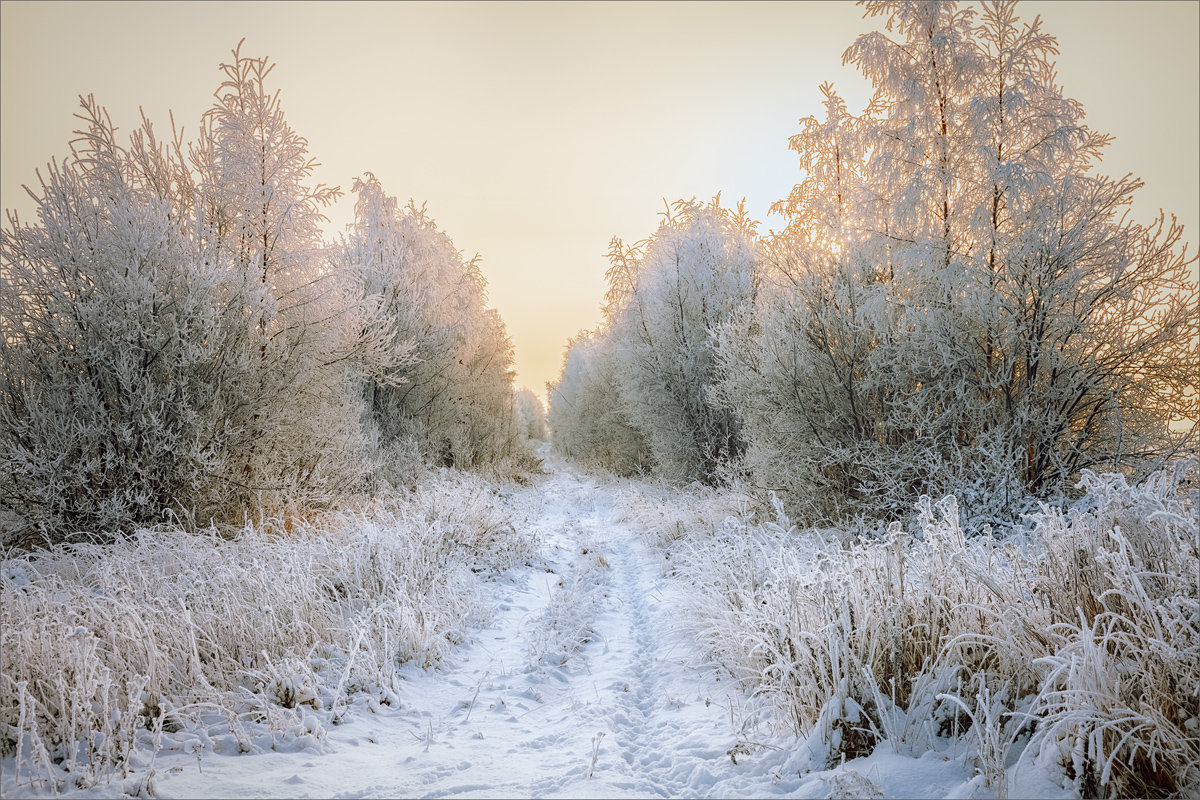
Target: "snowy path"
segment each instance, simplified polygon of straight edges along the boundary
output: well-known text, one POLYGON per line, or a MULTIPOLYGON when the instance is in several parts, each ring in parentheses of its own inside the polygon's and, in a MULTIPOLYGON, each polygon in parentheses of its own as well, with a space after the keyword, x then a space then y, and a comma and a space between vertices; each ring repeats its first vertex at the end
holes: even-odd
MULTIPOLYGON (((532 522, 544 548, 545 567, 516 570, 484 588, 495 611, 493 622, 438 669, 403 669, 400 708, 353 714, 329 732, 324 753, 207 754, 202 765, 175 753, 158 762, 154 788, 161 797, 272 796, 320 797, 497 796, 692 796, 712 793, 723 774, 737 768, 726 753, 735 741, 725 684, 715 680, 710 671, 690 667, 688 650, 672 631, 660 566, 633 530, 615 521, 609 499, 593 480, 552 459, 552 474, 523 492, 536 493, 522 499, 541 509, 532 522)), ((754 791, 740 781, 737 793, 754 791)))
MULTIPOLYGON (((436 668, 402 667, 395 686, 399 707, 379 706, 360 697, 320 745, 235 755, 231 748, 163 749, 123 783, 127 792, 150 792, 162 798, 241 797, 353 798, 366 797, 991 797, 967 761, 966 748, 952 742, 939 751, 901 753, 885 741, 871 755, 825 770, 791 734, 760 724, 762 709, 700 660, 678 621, 688 613, 678 580, 663 578, 659 559, 615 510, 612 489, 546 453, 546 466, 553 471, 509 498, 539 543, 540 555, 530 563, 482 584, 483 603, 493 609, 492 620, 436 668)), ((1010 796, 1069 797, 1072 793, 1049 781, 1044 770, 1032 769, 1009 783, 1010 796)), ((113 796, 117 783, 67 793, 82 798, 113 796)))
MULTIPOLYGON (((483 604, 494 610, 490 621, 435 668, 402 667, 394 687, 400 706, 380 706, 358 694, 339 725, 332 725, 330 710, 320 711, 328 734, 316 748, 285 739, 282 748, 236 755, 233 747, 183 746, 138 754, 135 773, 66 795, 90 799, 126 792, 169 798, 234 797, 895 797, 991 797, 968 761, 967 748, 954 740, 938 750, 912 754, 885 741, 870 755, 826 770, 823 755, 814 760, 805 743, 761 720, 765 710, 700 660, 680 621, 689 612, 678 579, 664 579, 659 559, 614 509, 614 490, 546 453, 550 473, 510 497, 519 524, 535 535, 540 553, 526 565, 480 584, 483 604)), ((1073 793, 1051 781, 1043 768, 1010 775, 1010 796, 1069 797, 1073 793)))

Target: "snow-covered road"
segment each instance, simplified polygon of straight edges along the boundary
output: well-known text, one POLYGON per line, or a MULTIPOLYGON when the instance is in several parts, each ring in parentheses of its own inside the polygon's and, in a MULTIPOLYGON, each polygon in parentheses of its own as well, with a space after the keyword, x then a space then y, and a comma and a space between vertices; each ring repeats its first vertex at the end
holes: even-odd
POLYGON ((596 481, 551 457, 552 472, 513 500, 534 509, 529 519, 541 542, 545 561, 511 572, 484 586, 495 612, 492 623, 459 649, 449 662, 428 670, 405 666, 398 687, 402 707, 354 712, 329 730, 323 752, 269 752, 251 755, 206 754, 202 763, 179 754, 160 754, 153 789, 165 797, 552 796, 691 796, 710 793, 726 768, 737 769, 727 752, 736 740, 729 706, 738 693, 709 670, 690 666, 696 659, 671 622, 672 609, 658 560, 628 526, 615 521, 610 499, 596 481))

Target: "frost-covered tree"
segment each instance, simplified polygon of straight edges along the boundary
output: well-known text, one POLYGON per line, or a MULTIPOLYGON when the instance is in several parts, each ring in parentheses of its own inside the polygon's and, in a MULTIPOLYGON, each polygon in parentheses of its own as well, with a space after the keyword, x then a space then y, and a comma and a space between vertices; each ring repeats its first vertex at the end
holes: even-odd
POLYGON ((1196 434, 1175 434, 1170 426, 1190 417, 1194 426, 1198 366, 1195 338, 1195 284, 1189 280, 1187 250, 1180 226, 1161 217, 1147 226, 1127 220, 1126 212, 1141 181, 1104 177, 1095 169, 1110 138, 1082 125, 1083 109, 1056 85, 1052 57, 1057 51, 1054 38, 1042 32, 1039 18, 1020 26, 1013 2, 984 3, 977 35, 982 68, 972 96, 972 140, 977 143, 969 224, 971 246, 964 271, 986 299, 975 314, 971 351, 980 380, 965 391, 987 398, 979 439, 984 462, 1001 463, 1014 475, 1018 490, 1042 496, 1074 483, 1082 469, 1153 471, 1196 434))
POLYGON ((719 197, 706 205, 683 200, 668 208, 657 231, 639 247, 628 249, 614 239, 610 253, 608 312, 611 317, 618 390, 630 422, 647 436, 659 472, 673 480, 716 481, 720 467, 739 458, 744 447, 735 414, 715 403, 709 393, 716 377, 714 328, 753 301, 760 257, 754 227, 740 204, 736 212, 720 207, 719 197))
POLYGON ((458 374, 450 396, 458 415, 448 436, 450 457, 455 466, 465 468, 492 462, 510 456, 521 442, 519 432, 512 423, 514 406, 513 381, 515 374, 513 369, 514 351, 504 323, 496 309, 481 306, 486 300, 485 282, 476 260, 471 260, 468 273, 479 287, 478 302, 471 317, 462 315, 470 321, 470 327, 454 328, 460 337, 455 343, 462 369, 458 374))
POLYGON ((975 484, 977 505, 1006 504, 1026 493, 1042 497, 1068 490, 1083 468, 1154 469, 1187 439, 1172 433, 1168 423, 1185 415, 1197 381, 1196 349, 1189 328, 1187 256, 1175 224, 1138 225, 1123 217, 1139 182, 1106 178, 1094 169, 1108 138, 1084 127, 1082 107, 1063 95, 1054 78, 1055 41, 1041 30, 1040 21, 1019 25, 1014 2, 983 3, 980 20, 953 4, 868 3, 869 14, 885 14, 903 38, 893 41, 879 33, 863 36, 847 54, 874 83, 889 112, 880 119, 870 178, 892 189, 891 259, 902 285, 891 294, 906 307, 892 362, 906 371, 907 403, 897 407, 911 430, 937 442, 930 459, 960 492, 975 484))
POLYGON ((236 520, 252 510, 326 501, 360 485, 365 473, 357 398, 351 391, 349 363, 372 354, 371 337, 362 335, 368 312, 333 285, 321 251, 320 209, 337 191, 306 186, 314 164, 265 83, 271 65, 235 52, 213 108, 205 114, 198 141, 185 148, 181 137, 162 147, 146 121, 125 150, 117 144, 113 125, 92 101, 84 102, 86 130, 64 166, 52 165, 37 199, 39 224, 21 226, 14 218, 5 236, 5 327, 6 460, 16 475, 11 503, 48 529, 75 527, 114 529, 157 520, 164 510, 236 520))
MULTIPOLYGON (((357 224, 350 240, 332 249, 321 240, 322 210, 339 192, 310 183, 315 163, 284 116, 278 93, 267 90, 270 61, 243 56, 238 45, 195 142, 158 143, 147 120, 123 148, 108 117, 91 99, 84 102, 84 129, 64 164, 52 163, 37 192, 38 220, 31 226, 10 215, 0 261, 0 505, 54 537, 82 528, 111 531, 159 521, 168 510, 201 523, 322 505, 395 477, 396 454, 427 455, 443 463, 470 466, 508 455, 522 435, 514 418, 510 344, 497 312, 486 308, 485 286, 475 261, 465 263, 449 239, 417 208, 400 213, 372 176, 360 182, 357 224)), ((419 461, 400 458, 407 476, 419 461)))
POLYGON ((379 366, 363 373, 362 387, 370 429, 391 480, 401 479, 415 467, 414 455, 438 464, 469 467, 509 455, 520 433, 513 424, 512 348, 502 320, 494 310, 486 308, 486 285, 476 259, 467 261, 424 209, 412 203, 402 210, 374 176, 369 174, 353 185, 357 195, 355 221, 337 256, 338 270, 349 276, 359 297, 375 305, 375 318, 387 324, 388 357, 376 359, 379 366))
POLYGON ((215 103, 203 117, 198 141, 190 148, 190 160, 196 172, 200 228, 207 247, 215 252, 214 267, 228 272, 238 284, 236 299, 252 322, 242 343, 254 376, 224 390, 246 420, 238 427, 246 433, 236 444, 238 467, 230 482, 241 488, 245 505, 276 508, 289 503, 320 503, 361 486, 366 476, 360 406, 349 364, 362 353, 361 333, 372 326, 356 318, 364 311, 339 290, 325 257, 321 237, 322 210, 339 195, 339 190, 310 184, 316 163, 308 154, 307 141, 287 123, 278 91, 268 90, 267 79, 274 65, 266 59, 243 56, 240 42, 231 62, 220 65, 225 78, 215 94, 215 103))
MULTIPOLYGON (((796 184, 787 199, 772 204, 771 212, 787 219, 786 236, 778 238, 804 244, 816 252, 837 254, 862 239, 863 231, 885 223, 873 217, 883 205, 870 195, 874 188, 866 176, 868 157, 874 143, 873 116, 878 113, 876 98, 861 116, 850 114, 844 101, 829 81, 820 85, 825 113, 824 120, 811 116, 800 120, 801 131, 789 138, 789 148, 797 153, 804 178, 796 184)), ((796 258, 799 253, 791 253, 791 265, 787 257, 773 260, 773 269, 781 271, 781 277, 792 282, 798 277, 796 258)))
POLYGON ((546 413, 541 401, 531 389, 523 388, 515 393, 514 411, 517 428, 521 435, 531 440, 542 441, 547 441, 546 413))
POLYGON ((421 326, 419 299, 403 274, 406 243, 399 229, 401 219, 395 199, 386 195, 375 176, 369 173, 364 178, 355 180, 353 190, 358 195, 355 205, 355 219, 348 238, 343 240, 336 256, 336 266, 351 291, 364 302, 375 304, 378 319, 386 326, 386 339, 393 357, 381 359, 381 363, 366 365, 359 377, 364 406, 363 424, 366 430, 376 477, 394 481, 413 473, 420 465, 420 447, 411 417, 403 408, 404 387, 419 364, 416 337, 430 335, 421 326))
POLYGON ((308 184, 318 163, 308 155, 308 141, 298 134, 285 119, 279 91, 270 92, 266 82, 275 65, 267 59, 241 55, 242 40, 233 52, 233 62, 220 64, 225 78, 214 95, 216 102, 203 116, 200 137, 191 150, 191 161, 198 171, 205 222, 213 239, 231 259, 234 266, 256 282, 271 286, 277 296, 283 295, 296 284, 311 279, 313 253, 320 241, 321 210, 339 197, 339 189, 308 184))
POLYGON ((614 340, 603 330, 595 332, 582 332, 568 342, 559 380, 548 384, 549 406, 547 420, 554 449, 572 459, 626 476, 651 472, 654 462, 649 443, 642 431, 632 425, 626 414, 617 387, 617 368, 613 352, 614 340))
POLYGON ((805 504, 816 515, 830 515, 873 492, 870 484, 877 470, 894 477, 896 471, 885 454, 889 375, 872 362, 881 321, 873 316, 886 308, 887 273, 878 266, 876 243, 863 233, 874 226, 881 205, 865 175, 871 149, 870 110, 859 116, 851 115, 830 84, 823 84, 825 118, 807 117, 789 144, 799 155, 806 174, 787 199, 772 207, 789 221, 785 231, 770 237, 765 248, 762 283, 754 307, 719 328, 719 376, 714 396, 741 419, 747 444, 745 472, 753 484, 775 491, 791 505, 805 504), (861 449, 872 441, 880 445, 869 459, 861 449))
POLYGON ((569 343, 559 381, 548 385, 549 421, 555 448, 567 456, 624 474, 653 470, 673 480, 713 482, 742 455, 743 443, 735 413, 717 403, 712 391, 716 375, 716 329, 754 301, 760 256, 756 233, 741 204, 735 212, 720 206, 719 197, 707 205, 685 200, 668 207, 657 232, 631 249, 615 237, 610 244, 603 326, 595 332, 583 332, 569 343))
POLYGON ((946 269, 961 244, 956 225, 965 213, 959 198, 966 189, 961 182, 963 169, 974 154, 966 123, 971 113, 969 100, 972 84, 980 70, 978 53, 973 41, 973 8, 960 9, 956 2, 896 0, 874 0, 864 3, 868 16, 886 15, 886 29, 899 35, 894 39, 881 31, 861 35, 844 55, 844 61, 859 68, 877 92, 872 104, 885 112, 874 120, 871 179, 889 201, 884 213, 890 229, 883 233, 901 244, 921 243, 931 249, 926 258, 946 269))
POLYGON ((850 116, 827 87, 826 120, 806 119, 793 143, 806 177, 780 209, 790 222, 771 244, 766 284, 756 314, 723 331, 721 402, 744 413, 752 469, 763 486, 786 489, 818 515, 903 508, 913 494, 957 491, 968 515, 1001 516, 1022 498, 1067 492, 1083 468, 1150 470, 1195 438, 1197 362, 1189 262, 1174 220, 1139 226, 1124 216, 1138 181, 1100 176, 1094 168, 1108 139, 1082 125, 1083 110, 1053 80, 1054 40, 1035 22, 1019 25, 1012 2, 984 3, 981 14, 952 2, 870 2, 866 13, 886 16, 886 31, 861 35, 845 56, 872 82, 876 93, 863 115, 850 116))

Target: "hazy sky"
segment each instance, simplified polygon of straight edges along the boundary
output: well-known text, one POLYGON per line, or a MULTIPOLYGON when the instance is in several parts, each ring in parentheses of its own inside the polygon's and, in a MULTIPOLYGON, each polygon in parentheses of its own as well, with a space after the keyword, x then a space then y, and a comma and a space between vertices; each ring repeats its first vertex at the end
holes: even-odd
MULTIPOLYGON (((168 108, 190 136, 220 81, 218 65, 244 35, 244 55, 269 55, 278 65, 271 77, 290 121, 321 163, 316 180, 349 189, 353 177, 372 170, 389 194, 428 202, 429 211, 466 254, 481 253, 492 304, 500 310, 516 348, 517 381, 544 395, 544 382, 556 378, 567 337, 598 322, 608 240, 615 234, 631 242, 653 233, 664 199, 721 196, 731 203, 742 197, 765 230, 782 222, 765 214, 770 203, 785 196, 800 175, 787 141, 803 116, 820 113, 818 84, 828 78, 856 111, 866 99, 866 82, 841 63, 841 54, 868 25, 853 3, 203 3, 4 2, 0 4, 0 201, 28 217, 32 205, 20 184, 35 184, 34 169, 67 152, 79 94, 94 93, 126 136, 143 108, 162 134, 169 130, 168 108)), ((1135 212, 1144 220, 1163 208, 1186 224, 1185 239, 1199 243, 1200 2, 1024 2, 1018 8, 1023 20, 1041 13, 1046 30, 1060 40, 1059 78, 1067 93, 1083 102, 1090 126, 1117 136, 1102 166, 1109 174, 1135 173, 1146 181, 1135 212)), ((345 199, 331 214, 330 231, 342 231, 353 213, 345 199)))

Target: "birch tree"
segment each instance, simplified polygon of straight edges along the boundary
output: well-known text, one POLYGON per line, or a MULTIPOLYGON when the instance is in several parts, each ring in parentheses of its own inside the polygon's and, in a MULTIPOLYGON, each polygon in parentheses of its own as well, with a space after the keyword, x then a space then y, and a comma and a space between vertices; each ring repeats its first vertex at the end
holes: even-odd
POLYGON ((361 488, 367 472, 361 424, 361 400, 355 390, 350 364, 361 352, 359 307, 347 304, 328 262, 321 238, 323 210, 340 195, 340 190, 311 183, 317 163, 308 153, 308 143, 286 120, 279 92, 269 90, 268 78, 275 66, 267 59, 244 56, 239 42, 231 62, 220 65, 224 78, 203 118, 198 139, 190 149, 190 161, 197 175, 201 229, 207 246, 215 252, 214 268, 225 270, 237 284, 237 300, 251 321, 241 345, 253 365, 254 377, 227 389, 246 435, 236 444, 239 463, 230 485, 240 487, 245 506, 275 508, 290 504, 326 503, 341 494, 361 488))

